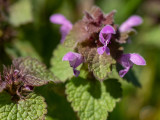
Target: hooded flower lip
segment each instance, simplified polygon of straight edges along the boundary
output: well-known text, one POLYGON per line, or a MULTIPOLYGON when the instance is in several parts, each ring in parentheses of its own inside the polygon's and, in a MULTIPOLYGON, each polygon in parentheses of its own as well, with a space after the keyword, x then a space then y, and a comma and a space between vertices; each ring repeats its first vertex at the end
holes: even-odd
POLYGON ((130 70, 130 67, 131 69, 134 64, 139 65, 146 65, 146 62, 143 57, 138 54, 134 53, 130 54, 122 54, 122 55, 118 61, 124 68, 124 69, 119 71, 119 73, 120 77, 124 77, 126 73, 130 70))
POLYGON ((138 25, 142 24, 143 21, 141 17, 136 15, 134 15, 130 17, 124 22, 123 22, 119 29, 122 33, 123 32, 128 31, 132 29, 132 27, 136 26, 140 26, 138 25))
POLYGON ((83 63, 83 58, 81 54, 76 53, 72 52, 67 52, 69 53, 65 54, 62 60, 65 61, 69 61, 70 65, 73 69, 73 72, 76 77, 80 74, 80 71, 76 70, 77 67, 82 63, 83 63))
POLYGON ((63 43, 66 37, 72 28, 73 24, 72 26, 72 23, 61 14, 54 14, 50 17, 50 21, 55 24, 60 24, 61 26, 60 30, 61 34, 61 43, 63 43))
POLYGON ((103 28, 100 32, 99 37, 100 42, 104 45, 103 47, 99 47, 97 50, 98 54, 100 54, 100 55, 104 53, 105 52, 109 55, 110 55, 110 51, 108 47, 107 46, 110 42, 110 40, 112 36, 112 34, 115 34, 116 33, 114 28, 110 25, 107 25, 104 27, 103 28))

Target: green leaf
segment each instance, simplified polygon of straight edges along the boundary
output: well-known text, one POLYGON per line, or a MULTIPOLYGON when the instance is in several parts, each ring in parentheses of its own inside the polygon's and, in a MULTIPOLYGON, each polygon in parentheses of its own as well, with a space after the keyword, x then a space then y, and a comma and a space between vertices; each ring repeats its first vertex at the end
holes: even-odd
POLYGON ((1 95, 0 93, 0 120, 40 120, 44 119, 45 116, 43 116, 47 113, 46 106, 47 108, 45 101, 44 103, 44 98, 35 94, 29 94, 26 99, 19 100, 17 103, 15 103, 11 101, 11 97, 10 95, 6 93, 2 93, 1 95))
POLYGON ((70 51, 74 51, 72 49, 64 47, 63 45, 59 45, 55 51, 53 52, 53 56, 51 60, 51 70, 58 79, 63 82, 67 80, 68 79, 70 79, 73 75, 73 71, 71 67, 70 66, 68 61, 62 61, 63 56, 70 51))
POLYGON ((32 9, 31 5, 30 0, 19 0, 19 1, 12 5, 9 10, 10 16, 10 18, 9 19, 11 24, 15 26, 19 26, 19 25, 27 23, 32 21, 33 19, 32 13, 32 9))
POLYGON ((80 50, 79 52, 84 56, 85 62, 87 62, 89 67, 88 67, 91 72, 92 70, 94 75, 98 80, 102 80, 106 79, 111 72, 112 68, 111 68, 113 63, 114 65, 115 63, 115 62, 111 56, 107 55, 104 53, 103 55, 99 55, 97 52, 97 48, 92 48, 87 47, 79 49, 80 50))
POLYGON ((79 115, 80 120, 106 120, 108 115, 108 112, 111 112, 115 106, 117 101, 119 101, 122 94, 122 90, 120 86, 120 83, 116 80, 118 79, 109 79, 102 82, 97 81, 92 79, 90 81, 89 79, 87 80, 81 77, 75 78, 75 77, 67 83, 66 88, 67 98, 71 103, 72 106, 74 110, 78 112, 78 117, 79 115))
POLYGON ((14 60, 13 61, 14 66, 23 72, 23 74, 27 74, 25 75, 25 79, 24 83, 25 81, 27 85, 36 86, 40 86, 46 84, 50 81, 54 81, 52 80, 55 79, 55 78, 52 73, 48 70, 47 69, 45 65, 36 59, 30 57, 26 57, 24 58, 18 58, 14 60))
POLYGON ((38 87, 35 89, 36 93, 42 95, 46 100, 47 106, 48 104, 47 111, 48 111, 47 114, 46 120, 77 120, 77 118, 76 114, 71 107, 69 102, 67 101, 65 96, 66 96, 64 92, 65 87, 63 83, 61 83, 54 85, 53 83, 49 83, 51 84, 48 84, 44 86, 38 87))

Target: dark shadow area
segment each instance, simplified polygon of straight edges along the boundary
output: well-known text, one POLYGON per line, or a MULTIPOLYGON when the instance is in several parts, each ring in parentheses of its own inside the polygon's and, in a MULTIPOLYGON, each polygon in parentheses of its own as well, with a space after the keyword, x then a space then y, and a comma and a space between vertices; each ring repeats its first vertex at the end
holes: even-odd
POLYGON ((11 60, 11 59, 5 51, 3 46, 0 46, 0 70, 2 70, 2 64, 5 65, 10 65, 12 63, 11 60))
POLYGON ((35 92, 43 96, 44 97, 48 107, 47 106, 48 113, 47 111, 47 116, 49 116, 55 119, 60 120, 77 120, 77 119, 76 115, 72 109, 70 104, 65 97, 64 92, 64 84, 56 85, 59 86, 55 88, 55 85, 51 84, 46 85, 41 87, 37 87, 35 90, 35 92), (71 114, 68 114, 69 113, 71 114))
POLYGON ((97 98, 95 99, 99 99, 100 98, 102 93, 101 89, 101 85, 99 81, 94 79, 92 80, 87 80, 83 78, 79 77, 77 80, 77 78, 73 78, 72 80, 75 86, 77 87, 81 85, 84 86, 89 84, 88 91, 92 97, 97 98))
POLYGON ((106 87, 106 91, 110 93, 111 96, 117 99, 118 98, 122 97, 122 90, 121 85, 118 81, 117 79, 108 79, 104 81, 104 83, 106 87))
MULTIPOLYGON (((129 71, 124 77, 125 80, 132 83, 134 86, 141 88, 141 85, 136 76, 133 70, 134 69, 130 69, 129 71)), ((117 71, 119 71, 123 69, 125 69, 119 64, 117 64, 116 69, 117 67, 117 71)))

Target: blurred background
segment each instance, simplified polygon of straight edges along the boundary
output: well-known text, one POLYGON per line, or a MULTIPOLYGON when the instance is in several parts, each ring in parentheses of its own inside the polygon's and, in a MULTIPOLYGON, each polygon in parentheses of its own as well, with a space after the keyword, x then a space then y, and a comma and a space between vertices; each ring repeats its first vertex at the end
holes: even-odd
MULTIPOLYGON (((60 38, 61 38, 59 30, 60 26, 50 23, 49 18, 52 14, 56 13, 60 13, 62 14, 73 23, 82 18, 84 10, 88 10, 94 5, 99 6, 106 14, 114 9, 118 11, 115 16, 115 23, 120 25, 123 22, 130 16, 135 14, 140 15, 143 19, 143 24, 136 28, 138 32, 137 35, 132 37, 131 42, 125 46, 125 53, 138 53, 142 55, 146 60, 147 64, 145 67, 134 66, 135 71, 141 85, 141 87, 137 87, 132 84, 125 81, 121 81, 123 90, 123 97, 121 101, 117 105, 113 112, 109 116, 108 120, 160 120, 160 0, 0 0, 0 65, 3 64, 8 65, 11 63, 11 59, 18 57, 25 56, 31 56, 36 58, 42 61, 50 68, 50 60, 53 51, 60 42, 60 38)), ((64 94, 63 96, 59 90, 65 86, 61 85, 51 91, 55 93, 48 93, 50 90, 45 93, 41 93, 45 96, 47 103, 50 107, 48 111, 48 120, 71 120, 75 118, 75 116, 71 108, 69 107, 70 105, 65 99, 64 94), (69 115, 64 111, 71 111, 71 115, 69 115), (49 94, 51 98, 47 98, 47 94, 49 94)), ((43 91, 43 87, 37 91, 43 91)))

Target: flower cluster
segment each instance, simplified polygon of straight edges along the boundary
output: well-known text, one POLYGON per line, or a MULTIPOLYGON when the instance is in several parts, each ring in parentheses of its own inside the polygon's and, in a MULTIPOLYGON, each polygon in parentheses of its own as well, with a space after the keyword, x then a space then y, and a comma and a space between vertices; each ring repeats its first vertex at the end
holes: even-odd
MULTIPOLYGON (((113 19, 115 11, 113 11, 110 13, 106 15, 98 8, 97 7, 92 9, 90 13, 86 11, 85 15, 82 20, 78 22, 74 25, 72 26, 71 22, 64 17, 64 16, 60 14, 56 14, 52 15, 50 19, 52 23, 59 24, 61 24, 61 32, 62 36, 61 43, 65 42, 66 36, 69 34, 69 35, 74 34, 74 38, 75 42, 73 45, 73 47, 76 43, 76 49, 74 48, 75 49, 77 53, 72 52, 68 52, 65 56, 64 54, 63 60, 68 61, 69 61, 70 65, 73 69, 74 75, 77 76, 79 75, 79 71, 74 68, 78 67, 81 63, 88 63, 90 67, 91 66, 97 62, 98 63, 97 59, 93 60, 95 57, 100 56, 98 57, 103 56, 104 61, 109 57, 113 59, 124 67, 124 69, 119 71, 119 73, 120 77, 124 77, 126 73, 130 70, 134 64, 139 65, 146 65, 146 63, 143 57, 138 54, 134 53, 131 53, 127 54, 123 53, 123 49, 125 49, 120 45, 123 43, 127 43, 126 41, 128 40, 130 35, 129 33, 135 31, 133 28, 134 27, 139 25, 143 23, 142 18, 136 15, 130 17, 123 23, 118 28, 118 26, 114 24, 114 19, 113 19), (95 52, 91 54, 92 50, 93 51, 95 52), (95 51, 96 48, 96 53, 95 51)), ((67 38, 66 42, 71 42, 67 38)), ((110 62, 106 63, 107 64, 110 62)))
POLYGON ((11 94, 13 100, 17 100, 21 97, 22 97, 33 90, 33 87, 26 84, 24 84, 25 78, 25 74, 22 73, 24 72, 18 69, 13 65, 12 66, 7 68, 7 67, 4 66, 3 69, 3 73, 2 77, 0 74, 0 92, 2 92, 4 90, 10 94, 11 94))

